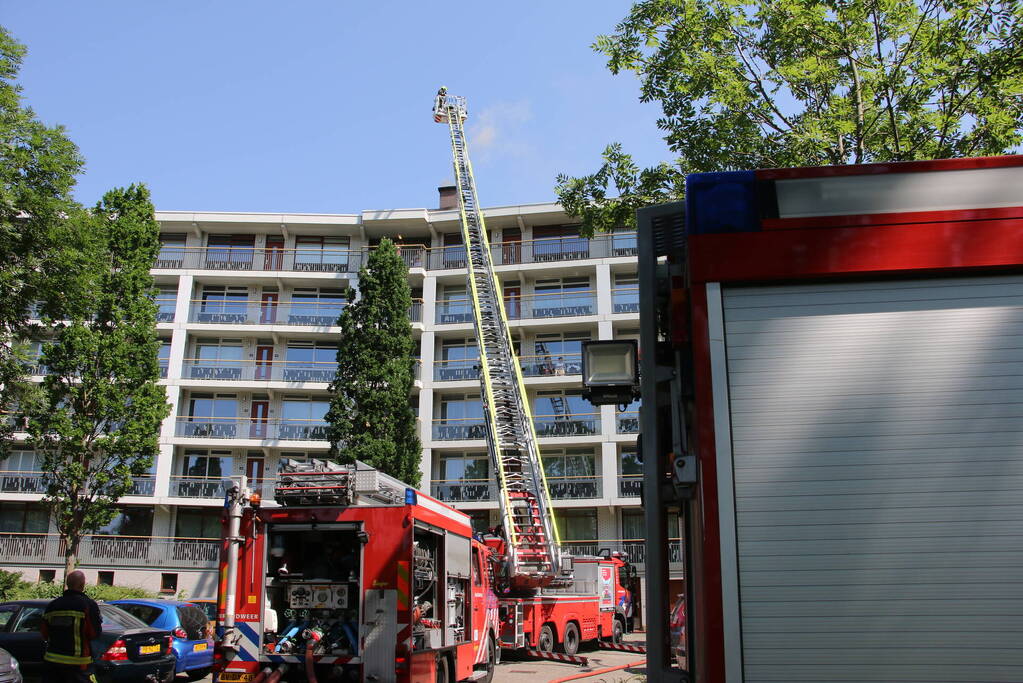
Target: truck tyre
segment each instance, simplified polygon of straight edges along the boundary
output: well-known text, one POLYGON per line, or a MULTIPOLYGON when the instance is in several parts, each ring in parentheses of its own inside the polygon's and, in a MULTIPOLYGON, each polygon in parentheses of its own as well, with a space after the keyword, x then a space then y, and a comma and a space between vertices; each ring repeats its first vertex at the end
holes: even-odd
POLYGON ((483 678, 477 679, 478 682, 485 683, 491 683, 493 679, 497 662, 497 649, 492 637, 488 636, 486 644, 487 650, 485 669, 486 674, 483 678))
POLYGON ((553 629, 550 624, 545 624, 541 629, 537 643, 537 650, 544 652, 553 652, 556 641, 553 629))
POLYGON ((614 619, 612 631, 612 643, 617 645, 623 643, 624 633, 624 626, 621 619, 614 619))
POLYGON ((450 679, 449 670, 449 665, 447 657, 442 655, 438 658, 436 668, 436 683, 449 683, 450 679))
POLYGON ((578 653, 580 642, 580 635, 579 630, 574 622, 570 622, 565 625, 562 648, 565 654, 574 655, 578 653))

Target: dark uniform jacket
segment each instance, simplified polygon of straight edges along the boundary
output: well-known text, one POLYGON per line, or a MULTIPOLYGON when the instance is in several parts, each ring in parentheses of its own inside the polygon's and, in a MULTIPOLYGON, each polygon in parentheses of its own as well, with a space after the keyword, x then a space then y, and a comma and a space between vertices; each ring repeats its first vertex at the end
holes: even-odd
POLYGON ((62 596, 49 603, 44 612, 41 630, 44 638, 48 641, 44 660, 56 664, 88 666, 93 662, 90 641, 101 633, 101 617, 97 603, 80 591, 66 590, 62 596))

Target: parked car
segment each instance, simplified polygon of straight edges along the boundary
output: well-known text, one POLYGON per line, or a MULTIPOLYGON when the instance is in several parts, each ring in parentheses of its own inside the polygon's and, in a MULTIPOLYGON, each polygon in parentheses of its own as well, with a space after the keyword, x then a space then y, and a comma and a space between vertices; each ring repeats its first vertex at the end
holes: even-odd
POLYGON ((207 628, 208 620, 204 610, 188 602, 153 599, 124 599, 112 601, 108 604, 116 605, 152 627, 170 631, 173 637, 173 648, 177 658, 176 672, 186 674, 190 680, 200 680, 210 673, 213 665, 213 642, 207 628))
POLYGON ((23 679, 18 660, 12 656, 6 650, 0 649, 0 683, 23 683, 23 679))
MULTIPOLYGON (((172 637, 169 631, 151 627, 118 607, 106 603, 98 605, 102 621, 102 634, 91 643, 97 678, 104 683, 122 682, 135 683, 154 679, 163 683, 172 681, 175 674, 175 657, 172 645, 172 637)), ((23 675, 27 678, 38 677, 42 671, 44 644, 40 629, 43 613, 49 600, 22 600, 0 604, 0 646, 17 659, 23 675)))

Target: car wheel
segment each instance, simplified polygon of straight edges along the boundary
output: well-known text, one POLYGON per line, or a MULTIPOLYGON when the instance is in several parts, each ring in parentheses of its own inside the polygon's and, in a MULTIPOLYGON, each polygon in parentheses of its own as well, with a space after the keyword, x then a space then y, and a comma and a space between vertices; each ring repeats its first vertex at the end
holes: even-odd
POLYGON ((545 624, 541 629, 537 643, 537 650, 544 652, 553 652, 555 644, 555 639, 552 627, 548 624, 545 624))
POLYGON ((569 622, 565 627, 562 648, 566 655, 574 655, 578 653, 580 642, 580 636, 578 628, 575 623, 569 622))
POLYGON ((197 669, 185 672, 186 676, 187 676, 189 681, 195 681, 200 680, 204 678, 210 674, 212 669, 208 667, 207 668, 197 669))
POLYGON ((492 637, 488 637, 486 643, 487 652, 486 663, 485 676, 476 680, 480 683, 492 683, 497 662, 497 649, 492 637))
POLYGON ((448 659, 444 656, 440 656, 437 661, 436 672, 436 683, 449 683, 450 680, 448 659))

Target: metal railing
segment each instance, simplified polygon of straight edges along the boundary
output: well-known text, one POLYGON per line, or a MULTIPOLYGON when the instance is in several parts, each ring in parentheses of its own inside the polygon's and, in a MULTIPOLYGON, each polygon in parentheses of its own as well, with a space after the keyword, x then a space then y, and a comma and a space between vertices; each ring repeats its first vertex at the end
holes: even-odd
POLYGON ((164 248, 157 259, 154 269, 190 269, 252 271, 283 271, 344 273, 357 272, 362 262, 363 250, 302 248, 293 249, 273 248, 258 248, 246 246, 215 246, 211 247, 194 247, 164 248))
POLYGON ((172 297, 156 297, 154 300, 158 307, 157 314, 157 322, 173 322, 175 317, 176 299, 172 297))
POLYGON ((409 310, 409 317, 411 322, 422 322, 423 310, 423 299, 412 299, 412 303, 409 310))
POLYGON ((279 302, 248 300, 199 299, 192 301, 189 318, 189 322, 215 324, 275 325, 297 325, 323 327, 336 326, 337 319, 348 302, 334 301, 328 303, 306 302, 279 302))
POLYGON ((638 287, 620 287, 612 290, 613 313, 617 314, 626 313, 639 313, 639 291, 638 287))
MULTIPOLYGON (((589 290, 584 291, 545 293, 526 296, 505 297, 504 302, 505 312, 509 320, 548 318, 595 315, 597 311, 596 292, 589 290)), ((453 324, 473 322, 473 312, 467 296, 438 300, 436 316, 438 324, 453 324)))
POLYGON ((627 411, 616 413, 616 433, 623 434, 634 434, 639 432, 639 411, 627 411))
POLYGON ((485 421, 483 416, 464 418, 438 418, 433 420, 432 431, 432 439, 437 440, 480 440, 485 438, 485 421))
POLYGON ((520 356, 519 359, 522 370, 523 376, 529 377, 577 375, 581 374, 581 353, 567 353, 565 354, 557 354, 520 356))
MULTIPOLYGON (((218 565, 221 541, 217 539, 151 537, 147 536, 116 536, 92 535, 84 538, 79 548, 78 562, 86 566, 113 567, 168 567, 214 569, 218 565)), ((57 534, 11 533, 0 533, 0 564, 64 564, 65 542, 57 534)))
POLYGON ((169 495, 173 497, 203 499, 223 499, 226 491, 224 478, 220 477, 175 476, 170 477, 169 495))
POLYGON ((482 479, 457 479, 455 480, 434 480, 431 484, 431 495, 445 502, 478 502, 493 501, 497 499, 496 483, 492 480, 482 479))
POLYGON ((546 479, 551 498, 555 500, 571 500, 601 498, 601 480, 597 475, 587 476, 569 476, 557 477, 548 475, 546 479))
POLYGON ((479 366, 480 362, 478 358, 441 360, 434 361, 434 366, 433 377, 434 381, 451 381, 478 380, 479 374, 479 366))
POLYGON ((315 382, 332 382, 336 373, 337 363, 325 361, 304 361, 233 359, 207 359, 185 358, 182 367, 182 379, 192 379, 226 381, 250 380, 255 381, 315 382))
POLYGON ((534 425, 538 437, 553 437, 586 436, 600 434, 600 413, 582 413, 580 414, 556 415, 534 415, 534 425))
POLYGON ((643 474, 629 475, 620 474, 618 477, 618 489, 619 497, 640 497, 642 492, 643 474))
MULTIPOLYGON (((645 564, 645 541, 641 539, 599 539, 586 541, 582 540, 562 541, 562 547, 572 555, 596 555, 605 550, 623 553, 632 564, 645 564)), ((670 564, 676 565, 675 569, 679 569, 683 559, 681 540, 680 538, 669 539, 668 552, 668 560, 670 564)))
POLYGON ((323 441, 327 439, 327 424, 322 420, 288 420, 249 418, 192 417, 183 416, 178 418, 175 431, 177 437, 212 439, 253 439, 302 440, 323 441))
MULTIPOLYGON (((0 473, 0 493, 18 493, 41 494, 45 493, 47 487, 46 474, 40 471, 28 471, 4 470, 0 473)), ((143 496, 153 496, 155 491, 155 477, 151 475, 142 475, 134 478, 131 487, 126 495, 143 496)))

